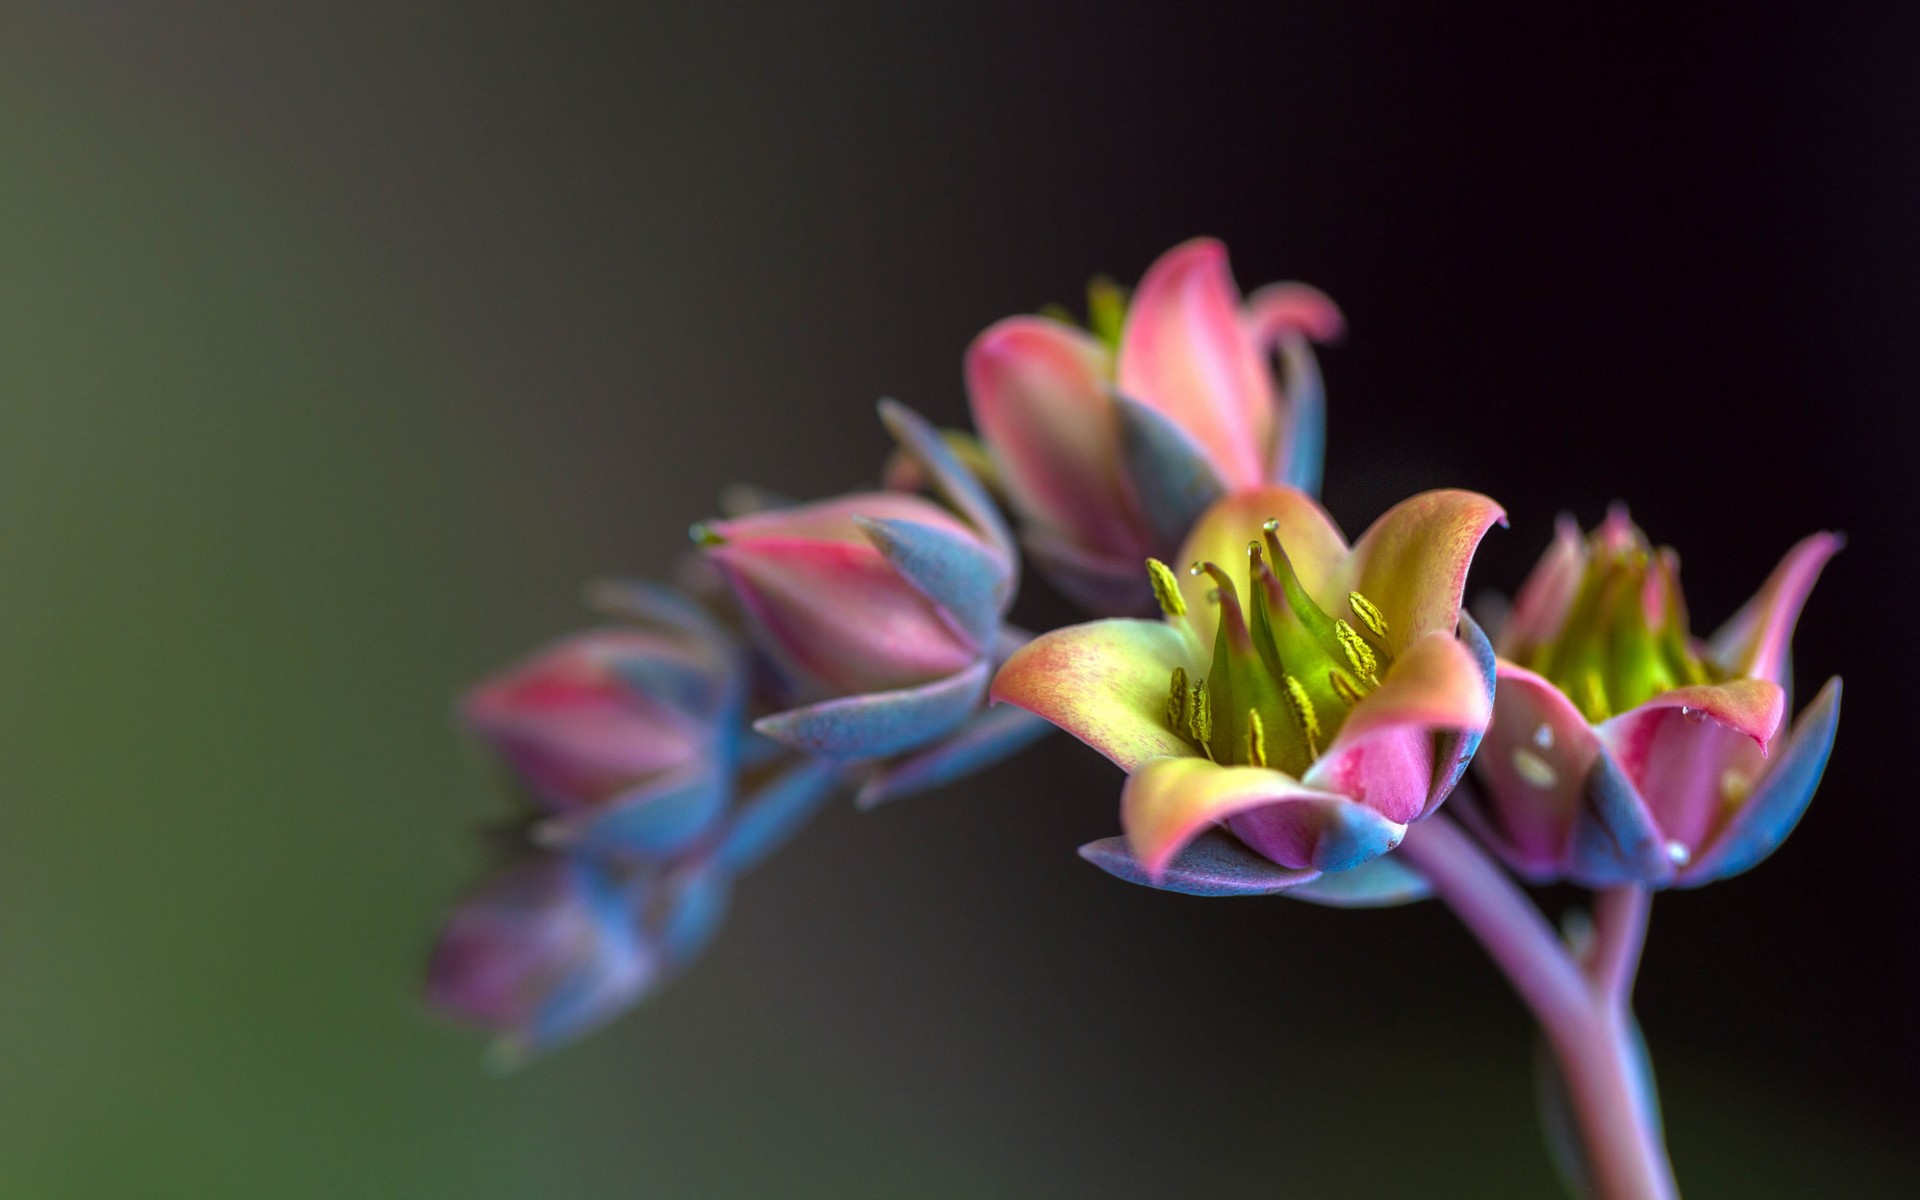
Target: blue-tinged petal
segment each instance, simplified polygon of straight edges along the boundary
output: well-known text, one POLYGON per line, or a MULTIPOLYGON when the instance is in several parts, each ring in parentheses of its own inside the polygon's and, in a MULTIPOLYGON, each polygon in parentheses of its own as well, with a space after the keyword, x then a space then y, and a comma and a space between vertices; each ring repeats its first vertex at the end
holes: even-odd
POLYGON ((1189 843, 1170 861, 1156 883, 1133 855, 1125 837, 1110 837, 1081 846, 1080 856, 1109 873, 1128 882, 1189 895, 1208 897, 1272 895, 1311 883, 1320 875, 1316 870, 1286 868, 1260 856, 1234 838, 1217 830, 1208 830, 1189 843))
POLYGON ((881 420, 905 450, 919 460, 928 473, 940 495, 1001 549, 1010 561, 1016 560, 1017 551, 1013 537, 989 494, 953 452, 937 430, 916 413, 898 402, 888 399, 878 403, 881 420))
POLYGON ((906 758, 881 767, 868 778, 857 795, 857 806, 864 809, 937 787, 993 765, 1021 751, 1054 729, 1050 723, 1021 709, 1003 704, 978 713, 942 742, 906 758))
POLYGON ((992 646, 1001 614, 1009 601, 1012 578, 1008 560, 981 541, 911 520, 854 518, 855 523, 888 561, 922 594, 933 602, 959 633, 983 652, 992 646))
POLYGON ((886 757, 924 745, 954 729, 976 709, 985 690, 991 668, 983 661, 947 677, 918 687, 840 698, 762 718, 754 723, 755 730, 802 751, 825 758, 848 760, 886 757))
POLYGON ((1595 887, 1634 883, 1659 885, 1672 878, 1673 868, 1666 841, 1640 793, 1606 747, 1601 745, 1589 772, 1575 816, 1568 857, 1568 876, 1585 885, 1595 887))
POLYGON ((1350 870, 1326 873, 1290 892, 1291 897, 1333 907, 1387 907, 1426 899, 1431 893, 1431 886, 1425 878, 1390 853, 1364 863, 1350 870))
POLYGON ((564 813, 542 820, 533 831, 536 842, 547 847, 627 857, 657 858, 681 850, 707 833, 725 810, 731 791, 730 773, 705 763, 618 795, 603 804, 564 813))
POLYGON ((743 800, 714 853, 715 863, 730 874, 739 874, 760 864, 808 820, 846 777, 843 765, 824 759, 805 759, 768 780, 743 800))
MULTIPOLYGON (((1320 870, 1329 874, 1353 870, 1380 857, 1399 845, 1405 833, 1405 826, 1388 819, 1372 809, 1356 803, 1327 804, 1327 817, 1314 843, 1312 863, 1320 870)), ((1247 821, 1250 817, 1241 817, 1235 821, 1247 821)))
POLYGON ((1160 552, 1171 553, 1180 545, 1201 515, 1226 492, 1225 486, 1204 448, 1166 414, 1124 395, 1115 395, 1124 464, 1141 513, 1160 552))
POLYGON ((672 880, 666 889, 665 908, 655 933, 662 958, 672 969, 684 967, 706 949, 725 920, 731 893, 731 875, 710 867, 685 873, 672 880))
POLYGON ((1094 615, 1113 617, 1146 616, 1158 612, 1144 564, 1144 550, 1141 557, 1124 559, 1087 549, 1037 527, 1028 526, 1022 538, 1029 562, 1050 584, 1071 602, 1094 615))
POLYGON ((577 957, 553 981, 523 1029, 508 1034, 493 1050, 495 1064, 509 1068, 538 1052, 591 1031, 638 1002, 659 977, 659 963, 637 935, 632 914, 633 897, 629 889, 599 868, 577 860, 567 866, 577 888, 585 922, 576 932, 581 939, 570 948, 577 957))
POLYGON ((1835 676, 1827 684, 1797 720, 1785 750, 1779 751, 1753 792, 1709 847, 1680 875, 1679 886, 1695 886, 1744 872, 1769 856, 1792 831, 1808 805, 1826 767, 1835 737, 1841 697, 1841 680, 1835 676))
MULTIPOLYGON (((1479 747, 1485 730, 1452 730, 1436 733, 1435 778, 1427 809, 1429 813, 1450 795, 1479 747)), ((1459 616, 1458 636, 1473 658, 1481 674, 1490 704, 1496 702, 1497 684, 1497 662, 1491 643, 1483 629, 1466 610, 1462 609, 1459 616)))
POLYGON ((669 627, 695 636, 717 647, 731 647, 733 641, 707 610, 676 588, 644 581, 610 579, 597 581, 587 586, 586 596, 589 606, 610 616, 669 627))
POLYGON ((627 687, 694 717, 703 717, 729 702, 731 690, 729 677, 697 664, 660 655, 623 655, 609 660, 609 670, 627 687))
POLYGON ((1291 334, 1280 342, 1280 355, 1284 374, 1285 424, 1276 437, 1276 469, 1274 482, 1292 486, 1312 496, 1318 497, 1322 483, 1325 441, 1325 408, 1324 387, 1316 359, 1305 338, 1291 334))

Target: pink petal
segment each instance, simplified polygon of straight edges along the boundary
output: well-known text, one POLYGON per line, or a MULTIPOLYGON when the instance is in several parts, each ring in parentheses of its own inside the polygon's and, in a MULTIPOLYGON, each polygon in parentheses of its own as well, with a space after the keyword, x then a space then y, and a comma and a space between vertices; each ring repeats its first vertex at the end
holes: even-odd
POLYGON ((1788 672, 1790 640, 1803 605, 1826 562, 1845 545, 1841 535, 1822 532, 1803 539, 1788 552, 1758 592, 1710 641, 1712 657, 1728 674, 1766 679, 1784 686, 1788 672))
POLYGON ((1562 513, 1556 520, 1554 542, 1518 591, 1512 611, 1499 636, 1499 652, 1504 655, 1522 656, 1526 651, 1553 638, 1562 625, 1586 569, 1585 541, 1572 515, 1562 513))
POLYGON ((1263 453, 1270 436, 1275 406, 1274 386, 1260 354, 1241 324, 1238 291, 1230 275, 1224 246, 1210 239, 1194 239, 1167 252, 1146 272, 1132 301, 1122 336, 1118 366, 1119 391, 1163 412, 1187 430, 1213 456, 1229 485, 1252 485, 1263 479, 1263 453))
POLYGON ((979 533, 944 507, 916 495, 891 491, 850 494, 819 502, 763 510, 730 519, 708 522, 704 528, 726 542, 742 542, 757 539, 807 539, 865 544, 866 536, 855 523, 855 518, 911 520, 970 537, 979 537, 979 533))
MULTIPOLYGON (((1213 825, 1251 810, 1300 801, 1343 803, 1343 797, 1314 791, 1281 772, 1259 767, 1222 767, 1205 758, 1170 757, 1147 760, 1130 776, 1121 796, 1121 822, 1134 856, 1151 879, 1158 880, 1170 862, 1187 843, 1213 825)), ((1319 822, 1306 821, 1295 840, 1300 843, 1287 866, 1307 867, 1319 822)))
POLYGON ((1490 727, 1475 756, 1472 769, 1480 782, 1485 812, 1518 855, 1537 875, 1556 870, 1564 858, 1585 783, 1600 745, 1590 725, 1562 692, 1540 675, 1503 660, 1497 664, 1497 697, 1490 727))
POLYGON ((1151 757, 1196 755, 1198 750, 1168 728, 1165 715, 1171 674, 1176 667, 1193 669, 1182 633, 1161 622, 1117 619, 1091 622, 1046 633, 1015 652, 1001 668, 992 685, 990 697, 1030 711, 1082 740, 1129 772, 1151 757))
POLYGON ((967 351, 965 369, 973 422, 994 453, 1014 507, 1031 521, 1092 547, 1137 558, 1146 544, 1123 480, 1119 430, 1110 395, 1113 362, 1106 348, 1094 337, 1044 317, 1014 317, 997 323, 981 334, 967 351))
POLYGON ((1666 837, 1691 852, 1698 851, 1728 810, 1729 782, 1749 784, 1761 774, 1767 745, 1784 717, 1784 694, 1778 685, 1759 679, 1740 679, 1724 684, 1684 688, 1663 694, 1599 726, 1599 735, 1642 795, 1666 837))
POLYGON ((1401 502, 1375 521, 1358 542, 1333 587, 1335 602, 1344 609, 1346 591, 1359 591, 1379 608, 1387 620, 1389 649, 1397 654, 1424 635, 1437 631, 1451 633, 1456 627, 1467 571, 1482 537, 1493 524, 1506 520, 1503 508, 1488 497, 1472 492, 1451 489, 1425 492, 1401 502))
MULTIPOLYGON (((1191 575, 1186 568, 1195 561, 1212 561, 1222 566, 1233 578, 1245 604, 1249 542, 1260 542, 1264 523, 1271 518, 1278 522, 1276 535, 1308 593, 1324 603, 1326 592, 1348 552, 1345 540, 1326 512, 1307 494, 1283 485, 1268 485, 1235 491, 1208 509, 1195 526, 1181 552, 1181 561, 1173 564, 1194 629, 1205 646, 1212 646, 1218 608, 1206 598, 1215 586, 1209 577, 1191 575)), ((1346 604, 1343 592, 1338 601, 1343 612, 1346 604)))
POLYGON ((768 651, 835 692, 843 694, 908 687, 953 674, 975 661, 975 651, 948 627, 928 600, 901 576, 872 545, 757 535, 708 548, 708 558, 718 565, 753 622, 768 651))
POLYGON ((1339 340, 1345 334, 1345 321, 1341 309, 1323 292, 1307 284, 1296 282, 1281 282, 1261 287, 1248 298, 1243 321, 1250 337, 1262 350, 1269 350, 1288 335, 1299 335, 1321 344, 1339 340))
POLYGON ((1414 643, 1395 659, 1380 685, 1352 709, 1332 743, 1308 771, 1304 781, 1315 788, 1349 797, 1402 824, 1424 815, 1434 778, 1433 736, 1438 730, 1478 732, 1486 727, 1493 708, 1478 666, 1470 652, 1449 634, 1432 633, 1414 643))

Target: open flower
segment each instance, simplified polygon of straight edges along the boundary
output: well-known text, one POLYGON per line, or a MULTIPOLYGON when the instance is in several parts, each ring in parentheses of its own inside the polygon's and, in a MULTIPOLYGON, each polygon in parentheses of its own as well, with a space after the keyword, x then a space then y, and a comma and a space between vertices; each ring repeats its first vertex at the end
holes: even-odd
POLYGON ((744 668, 731 643, 696 606, 665 589, 629 587, 628 607, 641 606, 651 619, 645 627, 605 627, 569 636, 468 692, 459 709, 466 723, 500 755, 545 813, 533 830, 541 844, 647 857, 666 855, 698 838, 719 818, 728 801, 744 701, 744 668))
POLYGON ((1463 808, 1484 838, 1521 874, 1538 881, 1566 878, 1593 887, 1630 883, 1693 886, 1738 873, 1758 863, 1784 840, 1808 804, 1829 756, 1837 724, 1841 681, 1830 679, 1779 747, 1790 687, 1789 643, 1803 603, 1841 539, 1830 532, 1811 535, 1792 548, 1759 591, 1721 631, 1703 644, 1691 635, 1674 551, 1654 548, 1618 506, 1584 539, 1570 518, 1561 518, 1553 545, 1528 580, 1498 641, 1499 704, 1474 771, 1485 800, 1463 808))
POLYGON ((779 669, 794 706, 754 724, 766 736, 812 754, 835 759, 874 759, 907 751, 952 731, 977 710, 987 685, 1001 621, 1015 584, 1015 558, 1011 540, 986 494, 929 425, 900 406, 885 403, 881 415, 951 507, 901 492, 871 492, 696 525, 695 536, 738 600, 756 642, 779 669))
MULTIPOLYGON (((1491 499, 1465 491, 1437 491, 1413 497, 1384 514, 1352 548, 1317 503, 1295 488, 1270 486, 1234 494, 1204 514, 1182 554, 1195 564, 1182 578, 1155 559, 1146 564, 1166 620, 1106 619, 1045 634, 1009 658, 994 682, 993 697, 1035 712, 1099 750, 1129 774, 1120 799, 1125 841, 1096 842, 1082 853, 1124 878, 1205 894, 1300 889, 1368 864, 1399 844, 1408 824, 1430 814, 1451 790, 1489 719, 1492 703, 1492 651, 1459 608, 1467 567, 1485 531, 1504 514, 1491 499)), ((1385 871, 1344 899, 1359 903, 1408 884, 1385 871)))
POLYGON ((1151 612, 1152 594, 1139 572, 1142 558, 1172 555, 1206 507, 1230 491, 1277 482, 1317 491, 1324 438, 1320 380, 1307 341, 1337 338, 1343 327, 1339 311, 1326 296, 1302 284, 1272 284, 1243 304, 1219 242, 1197 238, 1168 251, 1147 272, 1129 306, 1111 284, 1096 284, 1090 293, 1090 331, 1047 316, 1017 316, 1000 321, 978 336, 966 355, 966 373, 973 419, 997 467, 999 481, 1022 522, 1025 543, 1041 570, 1076 601, 1106 615, 1151 612), (1285 384, 1274 379, 1266 358, 1277 347, 1284 367, 1285 384))

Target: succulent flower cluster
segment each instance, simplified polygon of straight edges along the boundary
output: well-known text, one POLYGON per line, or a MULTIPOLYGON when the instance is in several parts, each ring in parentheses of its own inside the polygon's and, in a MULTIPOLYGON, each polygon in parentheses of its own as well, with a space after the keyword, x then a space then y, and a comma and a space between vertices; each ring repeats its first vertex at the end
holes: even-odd
POLYGON ((1589 535, 1566 518, 1504 619, 1485 632, 1462 608, 1470 565, 1503 507, 1473 491, 1433 490, 1395 504, 1351 544, 1319 502, 1325 401, 1313 347, 1341 336, 1342 314, 1320 291, 1290 282, 1241 296, 1219 243, 1200 238, 1163 254, 1131 295, 1105 280, 1090 287, 1084 326, 1060 309, 997 321, 967 348, 963 375, 976 432, 941 431, 891 401, 879 410, 899 449, 879 488, 796 505, 760 503, 693 526, 701 582, 685 590, 626 584, 596 593, 619 622, 568 638, 468 693, 461 717, 504 764, 525 800, 505 864, 454 911, 428 968, 431 1004, 495 1032, 510 1055, 539 1051, 600 1024, 684 968, 715 931, 734 883, 842 786, 868 806, 965 777, 1062 728, 1120 767, 1119 835, 1089 842, 1082 856, 1125 881, 1201 896, 1284 894, 1330 905, 1390 905, 1438 894, 1475 933, 1542 1019, 1601 1195, 1671 1195, 1627 1002, 1649 890, 1703 885, 1745 871, 1777 849, 1809 804, 1835 739, 1841 683, 1831 679, 1791 725, 1790 637, 1813 584, 1842 539, 1820 532, 1795 545, 1753 599, 1709 639, 1693 635, 1672 549, 1654 548, 1619 506, 1589 535), (1563 946, 1505 872, 1527 883, 1568 882, 1597 891, 1595 947, 1563 946), (1025 565, 1093 619, 1033 635, 1007 623, 1025 565))

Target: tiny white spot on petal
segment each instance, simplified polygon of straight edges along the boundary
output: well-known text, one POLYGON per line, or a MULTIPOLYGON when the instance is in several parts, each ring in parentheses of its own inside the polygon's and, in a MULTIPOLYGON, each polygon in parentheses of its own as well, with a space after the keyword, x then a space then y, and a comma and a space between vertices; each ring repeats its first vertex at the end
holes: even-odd
POLYGON ((1669 841, 1665 848, 1667 856, 1675 866, 1685 866, 1691 859, 1691 850, 1679 841, 1669 841))
POLYGON ((1542 723, 1535 730, 1532 737, 1533 745, 1542 750, 1551 749, 1554 743, 1554 734, 1552 728, 1547 723, 1542 723))
POLYGON ((1557 786, 1559 780, 1557 771, 1548 761, 1527 748, 1520 748, 1513 751, 1512 760, 1514 768, 1523 780, 1536 788, 1547 789, 1557 786))

